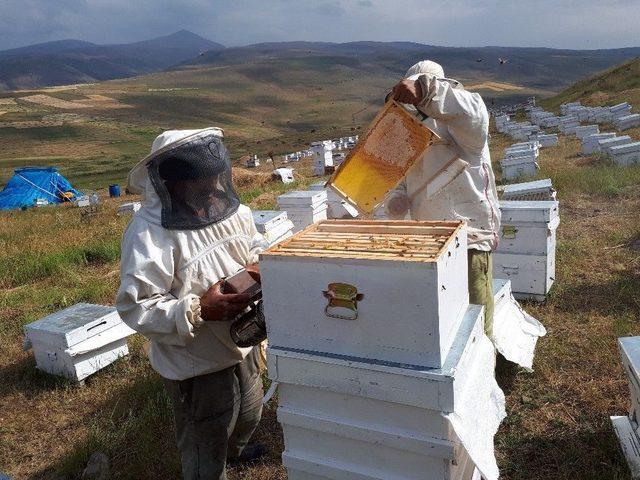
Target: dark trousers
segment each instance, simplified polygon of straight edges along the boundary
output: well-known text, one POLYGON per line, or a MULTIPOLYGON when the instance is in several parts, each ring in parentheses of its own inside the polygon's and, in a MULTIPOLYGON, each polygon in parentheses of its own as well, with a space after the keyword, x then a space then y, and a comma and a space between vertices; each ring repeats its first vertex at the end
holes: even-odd
POLYGON ((180 381, 164 379, 165 386, 173 404, 177 445, 181 455, 183 478, 187 480, 226 480, 226 459, 239 456, 251 437, 261 418, 263 392, 259 364, 259 348, 254 348, 250 354, 240 363, 224 370, 180 381))

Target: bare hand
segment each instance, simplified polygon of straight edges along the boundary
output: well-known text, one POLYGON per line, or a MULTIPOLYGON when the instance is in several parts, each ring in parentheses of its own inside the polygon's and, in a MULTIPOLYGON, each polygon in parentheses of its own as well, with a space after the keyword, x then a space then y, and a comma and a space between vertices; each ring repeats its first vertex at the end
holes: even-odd
POLYGON ((422 87, 418 81, 404 79, 395 85, 392 91, 393 99, 401 103, 416 105, 421 102, 423 96, 422 87))
POLYGON ((252 297, 248 294, 224 294, 221 289, 222 281, 211 286, 205 294, 200 298, 201 312, 201 317, 206 321, 225 321, 233 319, 247 308, 252 297))

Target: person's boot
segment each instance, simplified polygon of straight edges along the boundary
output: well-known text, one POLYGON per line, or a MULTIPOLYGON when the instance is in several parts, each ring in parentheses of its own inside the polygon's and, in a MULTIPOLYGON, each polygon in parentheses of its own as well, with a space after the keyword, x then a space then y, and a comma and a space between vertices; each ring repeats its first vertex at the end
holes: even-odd
POLYGON ((238 457, 232 457, 227 460, 228 465, 232 466, 236 466, 240 464, 248 463, 256 460, 266 454, 268 450, 267 450, 266 446, 260 443, 246 445, 238 457))

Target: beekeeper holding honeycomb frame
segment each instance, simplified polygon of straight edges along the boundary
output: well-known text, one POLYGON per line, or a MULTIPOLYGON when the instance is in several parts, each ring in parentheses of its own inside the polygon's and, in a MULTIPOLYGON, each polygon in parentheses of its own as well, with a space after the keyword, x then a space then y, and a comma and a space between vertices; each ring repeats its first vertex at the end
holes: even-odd
POLYGON ((491 338, 493 318, 492 255, 498 244, 500 223, 500 213, 494 174, 492 169, 488 142, 489 115, 480 94, 467 92, 459 82, 446 78, 442 66, 432 61, 424 60, 412 66, 388 96, 401 103, 415 107, 424 124, 439 136, 440 140, 428 149, 421 160, 411 169, 385 202, 387 214, 393 219, 405 218, 408 212, 412 220, 463 220, 467 222, 468 234, 468 267, 470 302, 485 306, 485 330, 491 338), (434 169, 439 169, 438 174, 433 178, 434 169))

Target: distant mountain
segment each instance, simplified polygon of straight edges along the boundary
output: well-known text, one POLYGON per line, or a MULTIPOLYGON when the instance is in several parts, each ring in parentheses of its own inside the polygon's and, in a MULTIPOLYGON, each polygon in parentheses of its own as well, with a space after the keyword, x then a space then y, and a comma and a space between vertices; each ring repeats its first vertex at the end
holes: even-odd
POLYGON ((0 90, 11 90, 77 83, 83 83, 120 78, 156 72, 198 56, 205 52, 224 49, 223 45, 206 39, 188 31, 183 30, 173 34, 149 40, 127 44, 99 45, 78 40, 62 40, 8 50, 0 51, 0 90))
POLYGON ((484 80, 502 81, 544 90, 558 91, 564 87, 586 76, 640 56, 640 48, 632 48, 601 50, 566 50, 543 48, 494 47, 461 48, 434 46, 408 42, 360 42, 338 43, 314 42, 284 42, 280 43, 265 43, 212 51, 183 63, 182 67, 197 65, 227 65, 263 62, 270 59, 321 57, 327 57, 338 63, 342 62, 354 67, 368 68, 400 75, 406 71, 407 67, 422 59, 430 59, 441 62, 449 76, 474 83, 484 80), (498 59, 507 60, 503 64, 498 59))

